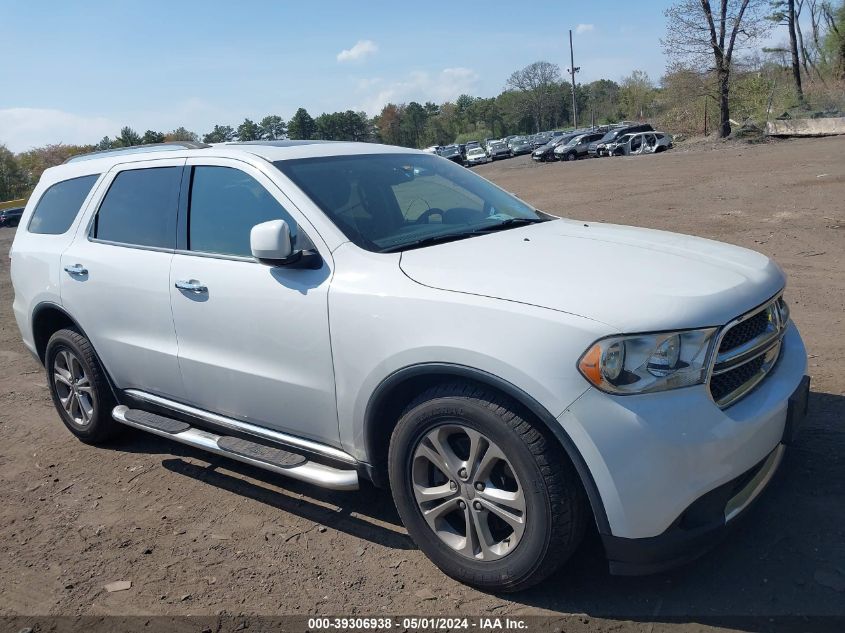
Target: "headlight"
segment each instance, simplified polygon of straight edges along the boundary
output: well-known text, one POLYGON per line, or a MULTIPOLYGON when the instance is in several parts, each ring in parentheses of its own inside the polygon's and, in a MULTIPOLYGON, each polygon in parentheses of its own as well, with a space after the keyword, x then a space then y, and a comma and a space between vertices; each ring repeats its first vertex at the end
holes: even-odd
POLYGON ((597 341, 583 354, 578 363, 579 370, 590 383, 605 392, 624 395, 673 389, 702 383, 706 378, 710 350, 718 328, 609 337, 597 341))

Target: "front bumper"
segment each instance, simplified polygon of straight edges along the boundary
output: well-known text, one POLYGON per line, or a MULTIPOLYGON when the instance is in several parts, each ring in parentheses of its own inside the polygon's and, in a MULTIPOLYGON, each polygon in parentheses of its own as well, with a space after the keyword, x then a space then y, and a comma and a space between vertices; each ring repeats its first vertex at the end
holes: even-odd
POLYGON ((741 400, 722 411, 713 403, 706 384, 666 392, 619 397, 589 390, 558 418, 575 444, 591 472, 608 521, 600 529, 613 571, 620 573, 648 573, 693 559, 718 541, 729 523, 727 504, 768 462, 794 431, 787 412, 795 408, 788 403, 803 389, 807 364, 805 347, 794 324, 790 324, 783 339, 783 349, 778 363, 763 382, 741 400))
POLYGON ((694 560, 719 543, 734 526, 735 522, 766 488, 780 465, 785 448, 783 444, 779 444, 762 462, 739 477, 707 493, 688 508, 667 531, 656 537, 637 539, 628 539, 605 534, 601 535, 611 573, 617 575, 640 575, 660 572, 694 560))

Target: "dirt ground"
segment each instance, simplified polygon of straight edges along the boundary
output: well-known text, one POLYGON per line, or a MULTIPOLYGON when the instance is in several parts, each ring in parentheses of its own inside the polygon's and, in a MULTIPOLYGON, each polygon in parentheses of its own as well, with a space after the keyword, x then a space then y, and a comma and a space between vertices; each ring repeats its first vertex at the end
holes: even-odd
MULTIPOLYGON (((581 614, 573 623, 603 630, 660 630, 681 624, 686 631, 706 623, 760 631, 758 618, 789 614, 845 616, 845 329, 845 137, 786 141, 760 145, 682 146, 663 155, 535 165, 526 156, 479 167, 477 171, 545 211, 576 218, 668 229, 743 245, 776 258, 790 276, 787 298, 807 344, 812 381, 811 414, 801 436, 764 499, 722 545, 699 561, 669 573, 643 578, 609 577, 594 537, 566 568, 537 588, 517 595, 484 594, 444 577, 408 539, 386 492, 366 488, 358 493, 329 493, 133 431, 108 448, 93 448, 75 441, 61 424, 51 404, 43 371, 21 344, 12 313, 7 256, 0 257, 0 364, 4 385, 0 405, 0 615, 362 614, 495 615, 581 614), (130 590, 108 593, 105 584, 131 580, 130 590)), ((0 229, 0 251, 7 252, 15 229, 0 229)))

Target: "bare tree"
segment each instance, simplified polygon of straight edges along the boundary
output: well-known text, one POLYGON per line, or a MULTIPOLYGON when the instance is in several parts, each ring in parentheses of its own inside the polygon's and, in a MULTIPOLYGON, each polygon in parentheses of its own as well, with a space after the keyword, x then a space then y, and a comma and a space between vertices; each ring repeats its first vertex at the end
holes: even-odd
POLYGON ((710 0, 681 0, 668 8, 664 12, 668 22, 667 34, 662 43, 667 56, 671 59, 688 62, 701 69, 714 70, 717 78, 720 118, 719 137, 726 137, 731 133, 729 101, 731 72, 735 52, 746 47, 766 34, 773 24, 768 18, 769 4, 767 0, 714 0, 718 13, 713 12, 710 0))
POLYGON ((548 105, 554 97, 556 84, 560 84, 561 76, 559 66, 543 61, 539 61, 531 64, 522 69, 515 72, 510 76, 506 83, 508 87, 523 92, 527 98, 536 127, 538 133, 542 128, 543 117, 548 105))
MULTIPOLYGON (((794 88, 799 102, 803 103, 804 99, 801 72, 801 62, 799 56, 799 36, 801 40, 801 47, 803 51, 803 40, 798 22, 798 17, 804 0, 800 0, 796 10, 796 0, 770 0, 774 12, 771 17, 775 23, 786 26, 789 34, 789 49, 794 88)), ((804 60, 805 70, 807 65, 805 55, 804 60)))

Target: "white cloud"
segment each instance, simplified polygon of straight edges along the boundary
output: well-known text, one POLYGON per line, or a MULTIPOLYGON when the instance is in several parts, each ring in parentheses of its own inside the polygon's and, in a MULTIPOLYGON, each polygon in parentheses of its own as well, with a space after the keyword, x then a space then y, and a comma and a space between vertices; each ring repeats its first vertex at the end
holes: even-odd
POLYGON ((343 50, 337 54, 337 61, 341 63, 346 62, 351 62, 360 61, 371 55, 375 54, 378 50, 377 44, 371 40, 359 40, 352 48, 343 50))
POLYGON ((6 145, 13 152, 27 151, 31 148, 53 143, 82 144, 95 143, 105 135, 115 135, 122 125, 106 117, 83 116, 56 109, 26 108, 14 108, 0 109, 0 142, 6 145))
POLYGON ((15 107, 0 110, 0 144, 6 145, 11 151, 20 152, 48 144, 60 143, 73 144, 95 144, 105 136, 115 137, 123 126, 128 125, 141 135, 148 129, 166 132, 182 126, 201 135, 210 130, 215 123, 224 123, 235 125, 247 115, 255 119, 256 114, 248 110, 230 110, 219 107, 212 103, 196 97, 187 97, 183 100, 167 103, 167 109, 126 110, 117 115, 113 113, 103 116, 81 115, 57 109, 15 107))
POLYGON ((384 105, 390 102, 399 103, 433 101, 437 103, 453 100, 462 93, 473 94, 476 90, 479 77, 472 69, 461 67, 445 68, 435 73, 424 71, 413 71, 402 79, 390 82, 379 79, 365 79, 359 81, 359 92, 366 93, 356 109, 364 111, 371 115, 379 113, 384 105))
POLYGON ((576 30, 576 34, 581 34, 594 31, 595 28, 594 24, 582 24, 577 24, 576 30))

